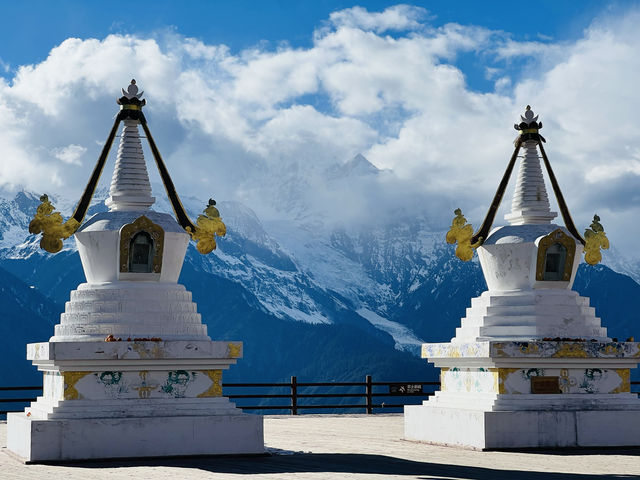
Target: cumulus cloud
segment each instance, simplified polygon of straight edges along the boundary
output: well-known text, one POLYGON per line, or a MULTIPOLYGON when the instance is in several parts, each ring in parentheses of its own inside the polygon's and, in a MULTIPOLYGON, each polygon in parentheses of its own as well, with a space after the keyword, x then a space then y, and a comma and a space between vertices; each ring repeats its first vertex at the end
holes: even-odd
POLYGON ((58 159, 65 163, 69 164, 78 165, 82 165, 81 158, 87 150, 85 147, 79 145, 73 144, 64 147, 54 148, 51 153, 58 159))
POLYGON ((331 13, 330 16, 330 22, 337 27, 347 27, 374 31, 380 33, 392 30, 397 31, 419 29, 422 25, 420 21, 427 16, 427 12, 424 8, 403 4, 390 7, 381 12, 369 12, 364 8, 358 6, 331 13))
POLYGON ((506 39, 503 44, 496 48, 496 56, 501 59, 511 59, 519 57, 528 57, 548 55, 553 54, 557 54, 563 51, 563 46, 553 44, 538 42, 520 42, 510 39, 506 39))
MULTIPOLYGON (((0 186, 52 191, 80 192, 90 172, 86 167, 97 157, 117 110, 114 99, 134 76, 146 93, 145 114, 179 189, 207 198, 214 192, 219 199, 239 199, 266 216, 324 215, 335 220, 363 219, 398 210, 429 215, 435 227, 446 228, 453 209, 461 206, 474 225, 480 222, 513 149, 513 125, 528 103, 539 113, 548 142, 546 148, 577 224, 587 226, 596 208, 607 226, 607 213, 598 202, 608 202, 635 187, 640 176, 638 123, 635 118, 640 103, 634 83, 640 72, 638 10, 630 9, 622 15, 598 18, 582 36, 572 41, 517 42, 507 33, 470 25, 434 25, 425 10, 400 4, 375 13, 356 7, 336 12, 314 33, 312 46, 304 48, 258 46, 234 54, 225 45, 211 45, 173 33, 152 36, 112 35, 102 39, 66 39, 39 64, 19 66, 9 80, 0 79, 0 186), (383 173, 361 178, 352 175, 327 187, 327 172, 335 172, 361 152, 383 173), (466 71, 455 63, 462 54, 475 54, 494 86, 489 92, 470 88, 466 71), (526 64, 523 71, 513 71, 515 61, 526 64)), ((636 217, 639 212, 635 202, 616 202, 616 208, 636 217)))

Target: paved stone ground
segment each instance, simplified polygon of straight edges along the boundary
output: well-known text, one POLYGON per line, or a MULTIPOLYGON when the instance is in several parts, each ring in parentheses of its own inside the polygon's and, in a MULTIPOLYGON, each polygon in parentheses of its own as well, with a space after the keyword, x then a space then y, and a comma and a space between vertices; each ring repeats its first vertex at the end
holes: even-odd
POLYGON ((231 479, 247 477, 258 480, 291 479, 354 479, 487 480, 518 479, 579 480, 640 478, 640 448, 535 452, 481 452, 402 441, 403 421, 402 415, 361 415, 320 416, 305 415, 301 416, 265 416, 265 443, 272 455, 260 457, 209 457, 90 462, 56 465, 24 465, 6 453, 6 424, 0 422, 0 480, 30 479, 113 480, 145 478, 157 480, 172 479, 231 479))

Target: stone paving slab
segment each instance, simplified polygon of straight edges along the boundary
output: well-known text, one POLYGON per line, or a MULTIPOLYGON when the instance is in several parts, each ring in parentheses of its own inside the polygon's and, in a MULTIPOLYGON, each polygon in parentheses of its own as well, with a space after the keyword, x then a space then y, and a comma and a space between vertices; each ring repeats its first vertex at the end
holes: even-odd
POLYGON ((303 415, 299 416, 265 416, 265 443, 271 455, 256 457, 198 457, 68 463, 59 465, 24 465, 6 452, 6 423, 0 423, 0 480, 66 479, 81 480, 150 478, 156 480, 189 478, 195 480, 249 478, 258 480, 275 479, 355 479, 380 480, 384 479, 457 480, 545 479, 552 480, 640 479, 640 448, 598 450, 594 449, 540 452, 483 452, 409 442, 402 439, 403 415, 303 415))

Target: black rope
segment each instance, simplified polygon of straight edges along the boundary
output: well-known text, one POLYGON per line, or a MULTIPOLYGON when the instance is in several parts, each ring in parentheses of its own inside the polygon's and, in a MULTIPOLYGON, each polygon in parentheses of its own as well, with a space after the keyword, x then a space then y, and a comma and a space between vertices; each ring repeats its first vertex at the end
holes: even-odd
POLYGON ((184 229, 190 228, 192 233, 196 231, 196 227, 190 220, 181 202, 171 178, 154 141, 145 119, 144 117, 140 120, 144 130, 165 188, 178 222, 184 229))
POLYGON ((544 149, 542 142, 538 142, 538 143, 543 160, 552 185, 553 190, 557 200, 565 226, 574 237, 584 245, 586 243, 584 239, 577 230, 574 224, 558 183, 544 149))
POLYGON ((90 204, 108 156, 111 147, 117 132, 120 123, 122 119, 122 115, 120 113, 116 118, 110 133, 104 146, 81 198, 72 216, 77 222, 82 223, 90 204))
POLYGON ((472 245, 480 241, 482 245, 486 239, 494 222, 495 216, 500 205, 511 175, 519 152, 522 144, 521 139, 517 138, 515 148, 495 195, 483 222, 479 229, 470 240, 472 245))

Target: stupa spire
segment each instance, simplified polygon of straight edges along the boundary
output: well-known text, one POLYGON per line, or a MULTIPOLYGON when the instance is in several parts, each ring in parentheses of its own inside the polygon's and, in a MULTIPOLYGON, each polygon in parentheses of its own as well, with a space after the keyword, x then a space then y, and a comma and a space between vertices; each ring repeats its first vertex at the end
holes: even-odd
MULTIPOLYGON (((532 138, 522 141, 523 154, 512 201, 511 213, 505 215, 505 219, 512 225, 539 224, 549 224, 558 214, 551 211, 537 147, 538 141, 532 138)), ((527 133, 535 133, 543 127, 529 105, 527 105, 525 115, 521 117, 522 122, 517 128, 527 133)))
POLYGON ((76 232, 83 222, 120 124, 124 123, 118 155, 110 189, 110 196, 105 202, 111 211, 146 211, 154 203, 138 130, 138 124, 142 127, 178 223, 196 243, 197 250, 204 255, 216 248, 216 236, 225 236, 226 228, 212 199, 197 220, 193 223, 184 209, 169 173, 151 133, 142 109, 146 102, 142 97, 144 92, 139 92, 135 80, 132 80, 126 91, 122 89, 123 96, 117 99, 120 109, 82 196, 71 218, 65 221, 49 200, 47 194, 41 197, 42 202, 29 226, 30 234, 42 234, 41 247, 51 253, 56 253, 62 249, 64 239, 68 238, 76 232))
MULTIPOLYGON (((136 211, 148 209, 156 200, 151 195, 151 187, 138 129, 139 119, 128 118, 123 120, 124 126, 121 137, 114 171, 110 188, 110 196, 105 202, 111 211, 136 211)), ((143 92, 138 93, 138 88, 134 78, 126 90, 122 89, 125 98, 135 104, 137 99, 141 105, 140 98, 143 92)))
POLYGON ((514 142, 515 148, 483 222, 478 230, 474 231, 472 226, 468 224, 460 209, 454 210, 455 216, 446 238, 447 242, 451 244, 457 243, 456 256, 464 261, 469 261, 473 256, 473 251, 482 246, 491 234, 493 223, 520 152, 524 152, 514 193, 511 212, 504 217, 513 226, 540 225, 552 225, 551 221, 557 216, 557 212, 551 212, 540 161, 542 159, 562 216, 567 232, 584 247, 585 252, 594 252, 584 258, 590 264, 596 264, 601 260, 600 249, 609 249, 609 244, 596 214, 591 229, 586 229, 584 238, 578 231, 573 221, 557 180, 543 146, 545 139, 539 132, 543 125, 527 104, 525 114, 520 116, 521 122, 513 126, 519 133, 514 142))

